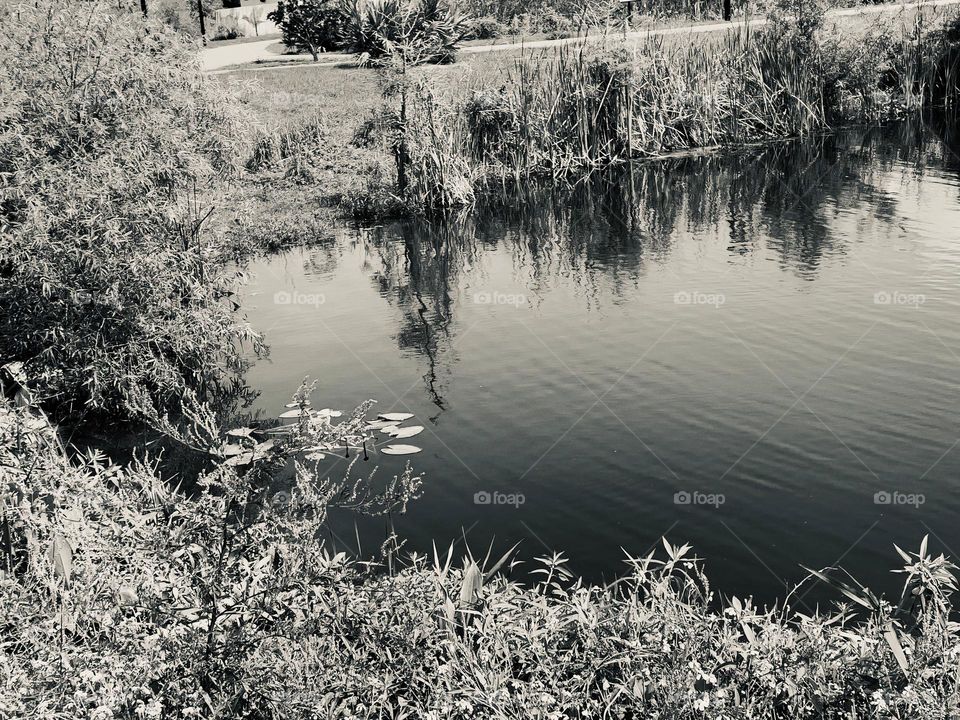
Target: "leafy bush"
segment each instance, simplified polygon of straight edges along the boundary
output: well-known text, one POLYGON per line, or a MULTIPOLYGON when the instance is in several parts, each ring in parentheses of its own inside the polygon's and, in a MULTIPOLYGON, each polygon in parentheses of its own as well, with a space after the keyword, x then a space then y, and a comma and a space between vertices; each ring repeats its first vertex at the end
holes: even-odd
MULTIPOLYGON (((154 15, 166 24, 175 29, 193 36, 199 36, 199 13, 197 0, 162 0, 149 5, 149 14, 154 15)), ((208 23, 214 19, 215 10, 221 5, 215 0, 202 0, 204 14, 208 23)))
POLYGON ((573 20, 561 14, 552 8, 548 8, 545 12, 537 17, 536 27, 538 32, 544 33, 551 39, 557 39, 569 37, 575 34, 575 26, 573 20))
POLYGON ((507 34, 508 29, 495 17, 491 16, 485 16, 473 20, 468 23, 464 40, 486 40, 495 39, 507 34))
POLYGON ((361 64, 399 63, 406 65, 415 65, 423 63, 448 63, 454 60, 457 48, 467 31, 467 19, 445 0, 352 0, 347 6, 344 36, 344 48, 361 56, 361 64))
POLYGON ((165 2, 159 3, 155 12, 162 22, 177 30, 184 30, 184 24, 179 3, 171 0, 166 0, 165 2))
POLYGON ((342 33, 344 20, 343 12, 334 0, 280 0, 276 10, 268 14, 267 18, 276 24, 281 30, 284 44, 302 51, 308 51, 316 62, 320 52, 332 50, 339 47, 342 33))
POLYGON ((234 18, 227 16, 220 21, 215 28, 211 36, 213 40, 228 40, 235 39, 242 36, 237 22, 234 18))
POLYGON ((64 417, 102 414, 155 417, 177 408, 191 389, 202 395, 229 384, 244 365, 240 342, 258 343, 255 335, 236 314, 230 300, 238 276, 228 269, 203 204, 223 176, 237 172, 246 154, 245 119, 229 96, 199 71, 194 48, 162 24, 93 3, 44 1, 19 7, 19 21, 10 23, 0 42, 0 210, 3 228, 0 287, 0 361, 21 361, 37 397, 64 417))

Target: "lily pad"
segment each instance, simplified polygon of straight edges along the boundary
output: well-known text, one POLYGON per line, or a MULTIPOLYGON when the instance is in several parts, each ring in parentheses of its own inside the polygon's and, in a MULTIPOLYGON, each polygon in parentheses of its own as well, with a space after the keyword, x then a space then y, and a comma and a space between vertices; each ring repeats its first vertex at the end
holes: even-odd
POLYGON ((381 449, 381 452, 386 455, 406 455, 418 453, 422 451, 422 449, 416 446, 408 445, 389 445, 381 449))
POLYGON ((412 437, 417 435, 424 431, 424 426, 409 426, 407 427, 397 427, 394 431, 390 433, 394 438, 401 439, 412 437))
POLYGON ((230 436, 237 437, 249 437, 254 429, 245 427, 228 430, 226 434, 230 436))
POLYGON ((376 430, 394 427, 399 424, 399 421, 380 420, 376 420, 368 423, 364 428, 365 431, 376 430))
POLYGON ((304 409, 296 408, 282 413, 278 417, 282 419, 298 418, 304 415, 309 415, 313 412, 309 409, 304 409))
POLYGON ((400 422, 410 419, 414 417, 414 413, 385 413, 378 415, 380 419, 389 421, 400 422))
MULTIPOLYGON (((287 408, 299 408, 301 405, 301 403, 295 402, 290 402, 292 403, 288 403, 284 406, 287 408)), ((302 405, 308 406, 311 404, 310 401, 305 401, 302 405)))

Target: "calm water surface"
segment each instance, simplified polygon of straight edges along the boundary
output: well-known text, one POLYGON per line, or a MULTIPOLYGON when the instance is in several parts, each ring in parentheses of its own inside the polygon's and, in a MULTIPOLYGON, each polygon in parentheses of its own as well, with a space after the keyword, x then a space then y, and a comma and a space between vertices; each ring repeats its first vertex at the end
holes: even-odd
MULTIPOLYGON (((466 536, 475 552, 520 542, 524 558, 562 549, 574 571, 596 580, 623 572, 623 550, 643 554, 662 536, 694 544, 718 590, 772 601, 805 574, 799 566, 842 565, 861 580, 889 593, 898 588, 892 542, 915 549, 926 532, 933 548, 959 556, 960 466, 960 166, 956 136, 937 124, 854 131, 802 144, 772 147, 729 158, 699 158, 647 164, 555 196, 531 191, 507 204, 441 223, 416 222, 375 228, 334 230, 327 243, 258 261, 245 303, 253 325, 265 331, 272 353, 248 374, 264 416, 278 414, 304 375, 320 379, 316 402, 345 410, 374 397, 379 411, 410 410, 428 429, 412 441, 425 450, 411 460, 426 476, 424 494, 396 524, 410 551, 466 536), (523 505, 477 504, 483 493, 523 494, 523 505), (275 303, 276 293, 290 293, 316 304, 275 303)), ((383 538, 383 520, 360 523, 365 555, 383 538)), ((352 518, 336 518, 332 530, 356 552, 352 518)), ((383 474, 398 472, 406 458, 374 456, 383 474)), ((828 597, 814 590, 807 601, 828 597)))

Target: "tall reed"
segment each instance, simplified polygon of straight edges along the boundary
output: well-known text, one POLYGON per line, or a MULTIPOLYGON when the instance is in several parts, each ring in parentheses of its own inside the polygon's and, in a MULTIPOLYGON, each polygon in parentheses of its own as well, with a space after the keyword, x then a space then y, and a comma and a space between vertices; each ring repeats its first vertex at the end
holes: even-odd
POLYGON ((431 92, 420 92, 409 107, 410 136, 418 139, 411 149, 411 176, 421 189, 413 203, 457 204, 473 197, 463 183, 516 182, 538 175, 560 180, 579 177, 602 167, 637 159, 711 147, 737 145, 809 135, 843 123, 900 115, 911 107, 956 104, 960 66, 960 31, 955 20, 936 31, 921 30, 898 45, 879 35, 857 40, 838 40, 836 35, 803 32, 796 22, 760 32, 732 31, 705 45, 668 44, 661 38, 651 38, 633 46, 589 47, 584 44, 560 48, 554 55, 522 56, 506 72, 504 82, 477 86, 456 97, 442 98, 431 92))

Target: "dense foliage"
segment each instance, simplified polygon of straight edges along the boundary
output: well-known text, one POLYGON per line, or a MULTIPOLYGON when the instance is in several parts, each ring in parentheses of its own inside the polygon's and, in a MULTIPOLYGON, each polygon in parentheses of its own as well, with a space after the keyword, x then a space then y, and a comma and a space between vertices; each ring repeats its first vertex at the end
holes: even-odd
POLYGON ((280 26, 285 45, 309 52, 316 61, 320 52, 338 48, 359 55, 362 65, 400 56, 411 64, 452 62, 459 44, 471 30, 467 20, 449 0, 282 0, 268 17, 280 26))
POLYGON ((0 638, 0 717, 79 718, 304 717, 308 695, 289 685, 287 660, 299 653, 298 645, 324 631, 325 607, 362 575, 359 569, 324 551, 321 532, 328 508, 337 506, 370 513, 401 512, 421 482, 409 470, 376 490, 365 477, 349 478, 357 453, 339 480, 323 476, 317 458, 345 442, 360 445, 368 402, 339 424, 303 415, 292 432, 272 440, 248 428, 210 436, 207 449, 216 466, 189 495, 172 488, 147 461, 118 467, 96 453, 69 462, 45 424, 26 411, 13 412, 0 402, 0 638), (289 462, 295 466, 292 479, 282 472, 289 462), (278 479, 287 483, 283 492, 271 483, 278 479))
POLYGON ((467 30, 466 18, 458 12, 457 7, 446 0, 353 0, 347 4, 346 33, 344 39, 345 48, 360 55, 363 63, 391 59, 410 64, 452 62, 457 47, 467 30))
POLYGON ((69 718, 482 718, 843 719, 948 720, 959 703, 960 627, 951 620, 955 567, 940 555, 901 552, 906 575, 903 597, 895 606, 849 580, 821 574, 847 603, 832 613, 807 615, 785 608, 762 610, 747 600, 718 601, 690 548, 663 542, 663 552, 629 559, 627 574, 608 587, 588 586, 570 576, 560 555, 540 559, 531 585, 512 581, 510 559, 455 562, 453 550, 402 557, 391 537, 373 564, 355 562, 324 547, 326 509, 335 505, 376 513, 401 510, 420 485, 410 470, 377 491, 368 481, 335 480, 314 453, 362 436, 364 405, 344 424, 303 418, 286 443, 263 442, 257 430, 241 429, 210 451, 220 459, 193 496, 174 491, 145 462, 118 467, 97 456, 69 462, 40 424, 23 411, 0 410, 0 481, 6 489, 0 532, 0 717, 69 718), (274 491, 286 461, 296 463, 291 488, 274 491))
POLYGON ((100 3, 43 1, 17 9, 0 40, 0 216, 4 241, 0 254, 0 362, 20 361, 38 399, 64 416, 103 413, 115 416, 155 416, 177 407, 189 390, 201 394, 229 384, 234 372, 242 369, 241 342, 258 343, 256 336, 235 313, 230 297, 237 281, 209 224, 212 208, 204 206, 224 176, 236 172, 246 153, 245 118, 219 87, 200 72, 194 49, 161 22, 145 22, 139 13, 115 12, 100 3))
POLYGON ((344 28, 344 14, 336 0, 280 0, 275 11, 269 13, 267 17, 279 27, 286 45, 310 53, 314 60, 318 59, 320 52, 332 50, 341 47, 344 28))

